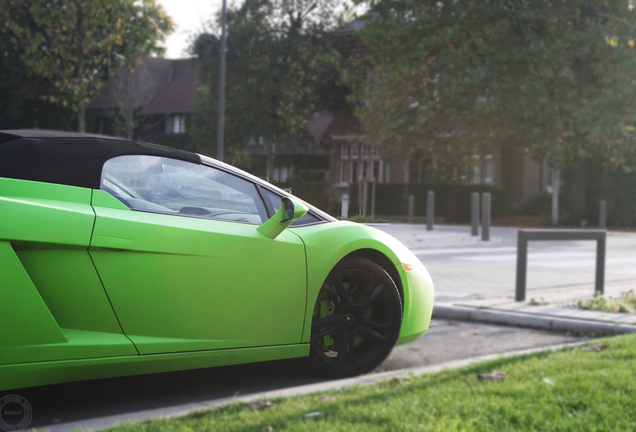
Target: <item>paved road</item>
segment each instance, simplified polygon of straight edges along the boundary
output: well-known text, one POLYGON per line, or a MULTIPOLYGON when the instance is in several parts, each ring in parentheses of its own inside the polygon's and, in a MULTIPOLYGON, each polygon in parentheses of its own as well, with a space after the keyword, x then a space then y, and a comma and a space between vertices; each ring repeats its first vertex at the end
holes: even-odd
MULTIPOLYGON (((62 384, 10 392, 26 397, 33 407, 34 419, 31 427, 52 427, 52 431, 73 429, 56 425, 80 420, 118 415, 121 421, 135 417, 129 413, 226 398, 241 394, 257 393, 323 381, 305 372, 295 361, 287 360, 248 365, 233 366, 200 370, 62 384)), ((389 358, 378 368, 377 372, 416 366, 430 365, 491 354, 580 341, 580 337, 560 334, 478 324, 441 321, 434 321, 428 334, 412 343, 395 348, 389 358)))

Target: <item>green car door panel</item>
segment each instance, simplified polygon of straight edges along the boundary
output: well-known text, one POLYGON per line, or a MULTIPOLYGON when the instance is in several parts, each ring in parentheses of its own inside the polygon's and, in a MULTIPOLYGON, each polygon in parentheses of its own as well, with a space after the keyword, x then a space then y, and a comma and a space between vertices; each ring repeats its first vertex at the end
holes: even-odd
POLYGON ((95 203, 96 220, 90 254, 125 333, 135 344, 140 353, 145 354, 300 343, 305 312, 306 294, 306 268, 304 244, 296 234, 286 231, 272 240, 257 231, 258 225, 175 215, 101 207, 95 203))
POLYGON ((87 251, 95 216, 90 204, 91 191, 85 188, 0 178, 0 288, 3 300, 0 307, 0 323, 5 330, 0 343, 0 364, 137 354, 133 344, 122 332, 87 251))
POLYGON ((311 335, 311 324, 314 305, 323 283, 331 270, 346 256, 370 250, 383 255, 394 269, 384 268, 387 272, 400 275, 395 282, 401 290, 402 300, 405 304, 400 335, 397 344, 404 343, 418 337, 426 331, 430 322, 434 296, 432 280, 417 257, 393 237, 381 231, 365 225, 342 221, 289 229, 299 235, 305 243, 307 254, 308 299, 305 323, 302 342, 309 342, 311 335), (404 271, 403 263, 414 268, 410 271, 404 271), (324 250, 329 250, 330 254, 325 254, 324 250))

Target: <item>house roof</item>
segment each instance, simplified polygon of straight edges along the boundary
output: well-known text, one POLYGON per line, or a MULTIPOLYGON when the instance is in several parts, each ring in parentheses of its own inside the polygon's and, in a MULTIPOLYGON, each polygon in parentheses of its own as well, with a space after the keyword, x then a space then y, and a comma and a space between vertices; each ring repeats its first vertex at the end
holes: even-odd
MULTIPOLYGON (((173 95, 171 101, 182 107, 189 107, 184 112, 189 111, 191 102, 196 90, 195 76, 192 72, 192 59, 185 59, 173 60, 161 58, 143 56, 138 58, 134 66, 122 68, 110 79, 106 83, 92 99, 86 107, 88 109, 120 108, 123 104, 131 104, 136 108, 146 107, 167 91, 175 93, 173 84, 180 80, 189 89, 193 87, 194 91, 183 92, 177 97, 173 95)), ((172 109, 166 112, 177 112, 172 109)))
MULTIPOLYGON (((330 132, 333 122, 333 113, 329 111, 323 111, 310 115, 305 126, 307 135, 292 138, 282 143, 276 145, 274 153, 276 155, 296 156, 305 155, 328 154, 329 150, 324 146, 321 145, 330 132)), ((261 146, 252 146, 249 153, 255 156, 261 156, 266 155, 266 149, 261 146)))
POLYGON ((182 69, 176 79, 174 79, 142 109, 140 113, 145 115, 175 113, 186 113, 192 111, 192 103, 197 91, 196 75, 190 63, 186 65, 179 65, 182 69))

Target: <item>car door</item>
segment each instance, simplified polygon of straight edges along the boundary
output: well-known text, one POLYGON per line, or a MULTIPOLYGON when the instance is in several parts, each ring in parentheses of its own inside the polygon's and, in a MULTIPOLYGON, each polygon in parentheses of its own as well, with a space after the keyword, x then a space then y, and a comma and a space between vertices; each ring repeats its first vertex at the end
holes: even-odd
POLYGON ((125 334, 134 342, 141 354, 280 345, 300 342, 306 301, 306 266, 304 245, 299 237, 287 230, 273 240, 259 233, 256 228, 267 219, 266 208, 255 184, 239 176, 211 167, 168 158, 149 156, 119 156, 105 163, 102 175, 102 190, 94 190, 93 202, 96 218, 90 249, 90 253, 125 334))

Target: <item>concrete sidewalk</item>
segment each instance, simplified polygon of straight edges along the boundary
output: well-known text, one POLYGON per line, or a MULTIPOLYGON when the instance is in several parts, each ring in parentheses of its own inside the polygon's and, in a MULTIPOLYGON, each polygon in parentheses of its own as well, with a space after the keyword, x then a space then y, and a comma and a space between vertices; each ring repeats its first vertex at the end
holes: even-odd
MULTIPOLYGON (((636 315, 582 310, 576 307, 577 302, 592 299, 594 292, 594 272, 595 242, 530 242, 529 249, 527 302, 514 301, 515 289, 517 228, 491 228, 490 241, 481 241, 481 237, 471 237, 469 226, 436 226, 433 231, 427 231, 424 225, 391 224, 375 226, 394 236, 412 250, 426 266, 433 278, 436 288, 434 318, 469 321, 580 333, 613 334, 636 332, 636 315)), ((636 287, 636 234, 608 232, 605 287, 606 296, 616 298, 636 287)))

